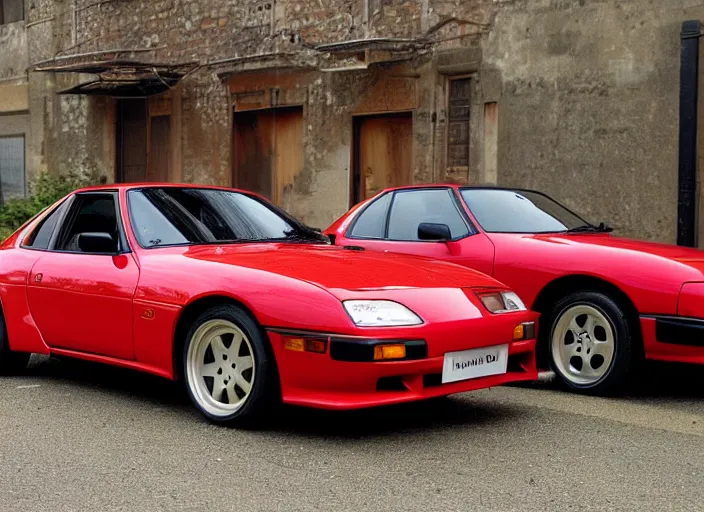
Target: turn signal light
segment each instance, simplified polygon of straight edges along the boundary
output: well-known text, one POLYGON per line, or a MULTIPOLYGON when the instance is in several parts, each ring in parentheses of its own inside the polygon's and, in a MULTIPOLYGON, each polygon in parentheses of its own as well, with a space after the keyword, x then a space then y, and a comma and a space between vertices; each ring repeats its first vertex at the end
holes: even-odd
POLYGON ((388 344, 386 345, 376 345, 374 348, 374 360, 385 360, 402 359, 406 357, 406 348, 404 344, 388 344))
POLYGON ((287 338, 284 343, 284 348, 289 350, 303 352, 305 349, 305 340, 301 338, 287 338))
POLYGON ((322 354, 326 353, 326 342, 321 340, 298 338, 286 338, 284 342, 284 348, 290 350, 300 352, 310 352, 322 354))
POLYGON ((513 340, 522 340, 524 337, 524 333, 525 329, 523 324, 520 324, 514 328, 513 335, 513 340))
POLYGON ((513 341, 517 341, 531 339, 535 337, 535 322, 526 322, 515 326, 513 333, 513 341))

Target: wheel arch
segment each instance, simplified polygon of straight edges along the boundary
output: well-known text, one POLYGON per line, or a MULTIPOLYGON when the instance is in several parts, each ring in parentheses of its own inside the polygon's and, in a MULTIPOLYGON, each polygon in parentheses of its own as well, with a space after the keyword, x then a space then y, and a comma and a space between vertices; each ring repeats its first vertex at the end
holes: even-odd
MULTIPOLYGON (((636 342, 633 346, 642 353, 643 345, 638 311, 632 299, 619 287, 606 279, 584 274, 570 274, 553 280, 544 286, 534 300, 531 309, 540 313, 542 319, 556 302, 570 293, 577 291, 591 291, 603 293, 611 298, 622 308, 628 319, 636 342)), ((546 368, 546 355, 543 350, 538 350, 538 363, 541 368, 546 368)), ((543 342, 546 335, 544 327, 539 335, 543 342)))
MULTIPOLYGON (((181 311, 176 322, 174 331, 172 360, 174 380, 179 380, 182 378, 181 355, 183 351, 186 335, 191 324, 197 317, 205 311, 213 307, 223 305, 232 305, 238 307, 248 314, 257 325, 261 328, 260 324, 250 307, 243 302, 231 296, 218 294, 199 296, 187 304, 181 311)), ((268 338, 262 329, 262 334, 267 343, 269 342, 268 338)))

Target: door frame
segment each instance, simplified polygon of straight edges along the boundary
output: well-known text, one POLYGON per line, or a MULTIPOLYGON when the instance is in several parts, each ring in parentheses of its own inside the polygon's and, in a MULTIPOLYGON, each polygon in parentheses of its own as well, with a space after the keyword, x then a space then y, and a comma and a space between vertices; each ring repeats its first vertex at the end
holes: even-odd
MULTIPOLYGON (((352 137, 350 157, 349 190, 349 198, 348 209, 360 202, 362 200, 360 196, 360 185, 361 171, 359 165, 359 160, 361 125, 365 119, 373 118, 394 117, 408 117, 410 113, 412 125, 412 135, 414 134, 415 120, 415 109, 385 112, 375 112, 356 114, 352 114, 352 137)), ((415 137, 411 136, 411 162, 413 167, 415 160, 415 137)))

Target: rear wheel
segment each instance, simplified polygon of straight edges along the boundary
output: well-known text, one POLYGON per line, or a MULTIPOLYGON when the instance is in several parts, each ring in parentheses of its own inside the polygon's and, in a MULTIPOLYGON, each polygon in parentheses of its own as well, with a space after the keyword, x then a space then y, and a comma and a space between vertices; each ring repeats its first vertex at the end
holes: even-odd
POLYGON ((203 415, 215 423, 240 427, 253 427, 260 423, 275 404, 277 393, 275 363, 269 346, 255 321, 242 309, 233 305, 224 305, 212 308, 204 312, 195 320, 186 336, 183 357, 183 372, 190 398, 203 415))
POLYGON ((606 394, 619 390, 624 385, 633 366, 633 331, 627 316, 618 304, 610 297, 600 292, 584 291, 571 294, 558 301, 547 316, 547 350, 551 367, 559 381, 571 390, 592 394, 606 394))
POLYGON ((4 318, 0 313, 0 375, 12 375, 20 373, 27 367, 31 354, 11 351, 9 346, 4 318))

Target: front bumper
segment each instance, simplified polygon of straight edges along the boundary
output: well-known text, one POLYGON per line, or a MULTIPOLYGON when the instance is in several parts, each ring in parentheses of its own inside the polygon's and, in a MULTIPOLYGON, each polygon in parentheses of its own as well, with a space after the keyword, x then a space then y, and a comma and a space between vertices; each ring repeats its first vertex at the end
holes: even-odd
MULTIPOLYGON (((511 342, 514 327, 521 322, 537 320, 537 316, 529 312, 524 315, 509 315, 513 318, 496 319, 483 323, 479 318, 468 322, 464 328, 454 325, 450 329, 436 328, 415 330, 412 339, 423 339, 427 345, 427 351, 422 358, 396 361, 372 362, 335 360, 331 355, 332 337, 324 354, 286 350, 284 346, 287 335, 278 329, 267 331, 278 365, 283 402, 289 404, 328 409, 354 409, 413 401, 501 385, 513 382, 537 380, 535 339, 511 342), (509 342, 507 373, 443 384, 441 380, 445 352, 500 345, 509 342)), ((389 332, 387 340, 412 337, 389 332)))

